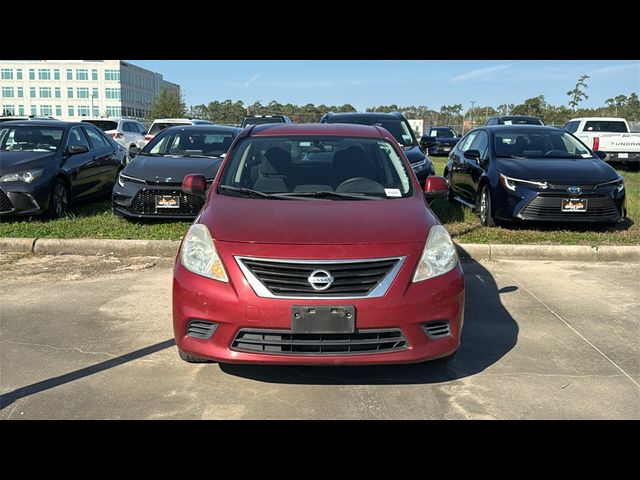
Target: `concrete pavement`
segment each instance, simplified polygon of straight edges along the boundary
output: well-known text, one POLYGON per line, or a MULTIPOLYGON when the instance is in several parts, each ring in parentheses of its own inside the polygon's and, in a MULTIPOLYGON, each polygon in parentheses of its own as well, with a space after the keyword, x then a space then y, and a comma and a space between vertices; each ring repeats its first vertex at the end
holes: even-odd
POLYGON ((0 369, 0 419, 178 418, 199 419, 299 418, 304 419, 540 419, 640 419, 640 339, 639 300, 640 270, 637 264, 507 260, 465 264, 467 303, 462 348, 452 366, 445 370, 433 364, 375 367, 289 367, 187 364, 180 361, 172 341, 171 312, 171 257, 64 256, 22 254, 0 254, 0 369))

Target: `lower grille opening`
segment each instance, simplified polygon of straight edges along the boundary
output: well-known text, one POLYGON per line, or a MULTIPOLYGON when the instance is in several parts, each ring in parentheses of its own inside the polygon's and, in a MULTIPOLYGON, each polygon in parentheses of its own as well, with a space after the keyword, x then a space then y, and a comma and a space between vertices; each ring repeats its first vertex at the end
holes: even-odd
POLYGON ((187 216, 196 216, 206 201, 198 195, 188 194, 181 190, 166 190, 154 189, 150 190, 144 189, 137 193, 131 205, 130 210, 139 214, 152 214, 178 216, 182 215, 187 216), (156 208, 155 201, 156 196, 164 196, 162 195, 179 197, 179 208, 156 208))
POLYGON ((451 334, 450 329, 450 325, 448 321, 434 321, 423 324, 423 328, 428 337, 432 339, 438 339, 446 337, 451 334))
POLYGON ((13 210, 14 208, 12 203, 6 194, 1 190, 0 191, 0 212, 8 212, 13 210))
POLYGON ((204 339, 208 339, 212 337, 216 330, 218 325, 217 323, 193 320, 188 325, 187 331, 187 335, 195 338, 204 339))
POLYGON ((232 343, 232 350, 256 353, 294 355, 346 355, 389 352, 403 350, 409 347, 406 340, 400 329, 380 329, 360 330, 354 333, 346 334, 306 334, 292 333, 286 330, 273 330, 241 329, 232 343))

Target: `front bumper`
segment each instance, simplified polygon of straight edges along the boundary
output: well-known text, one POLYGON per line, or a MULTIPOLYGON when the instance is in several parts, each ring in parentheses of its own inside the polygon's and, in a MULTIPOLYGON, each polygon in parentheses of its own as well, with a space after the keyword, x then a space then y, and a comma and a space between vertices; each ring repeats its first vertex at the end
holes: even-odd
MULTIPOLYGON (((340 300, 326 298, 301 300, 258 297, 245 278, 234 260, 232 255, 275 257, 274 253, 286 251, 288 258, 317 258, 318 247, 283 245, 276 249, 272 246, 216 242, 216 247, 223 260, 230 282, 223 283, 193 274, 185 269, 178 260, 175 267, 173 286, 173 323, 177 347, 194 356, 230 363, 298 364, 315 365, 409 363, 433 359, 449 355, 458 348, 463 321, 464 301, 464 280, 461 265, 445 275, 417 283, 410 282, 424 244, 385 245, 382 253, 378 247, 375 257, 407 255, 406 259, 390 288, 383 297, 340 300), (346 354, 282 353, 260 353, 247 351, 233 342, 248 332, 280 331, 279 338, 291 331, 291 309, 292 305, 354 305, 356 313, 355 321, 356 335, 376 330, 401 332, 406 344, 383 352, 367 353, 355 352, 346 354), (214 322, 218 325, 212 338, 204 339, 187 335, 188 326, 194 320, 214 322), (428 338, 422 324, 432 321, 447 321, 451 334, 437 339, 428 338)), ((370 246, 337 245, 325 247, 324 255, 342 258, 372 258, 370 246)))
POLYGON ((49 206, 51 182, 40 179, 34 183, 30 184, 22 182, 13 182, 0 184, 0 216, 7 215, 35 215, 43 213, 47 210, 49 206))
POLYGON ((130 218, 192 219, 196 217, 205 202, 201 197, 185 193, 178 185, 155 185, 126 182, 124 188, 116 183, 112 193, 112 203, 114 211, 118 215, 130 218), (168 208, 156 207, 155 202, 156 195, 168 195, 180 197, 180 208, 168 208))
POLYGON ((618 163, 622 163, 639 164, 640 162, 640 152, 630 152, 626 153, 622 152, 618 153, 619 152, 606 152, 607 154, 605 161, 610 162, 618 163))

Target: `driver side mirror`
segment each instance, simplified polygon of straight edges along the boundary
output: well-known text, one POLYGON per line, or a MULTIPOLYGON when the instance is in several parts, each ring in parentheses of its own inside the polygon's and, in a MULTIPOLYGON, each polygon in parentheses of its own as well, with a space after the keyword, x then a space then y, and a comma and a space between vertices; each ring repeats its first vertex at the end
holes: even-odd
POLYGON ((184 177, 182 184, 182 189, 185 193, 189 194, 193 194, 204 198, 207 186, 206 179, 203 175, 197 174, 189 174, 184 177))
POLYGON ((471 149, 473 150, 468 150, 463 153, 464 157, 467 159, 471 160, 475 160, 476 163, 479 164, 481 163, 480 156, 480 152, 475 149, 471 149))
POLYGON ((428 176, 425 182, 424 194, 428 198, 434 198, 438 196, 447 195, 449 187, 445 178, 441 176, 428 176))
POLYGON ((599 150, 597 150, 593 152, 596 156, 602 160, 605 160, 607 157, 607 153, 599 150))
POLYGON ((68 148, 68 153, 71 155, 79 154, 88 152, 89 150, 87 146, 83 145, 70 145, 68 148))

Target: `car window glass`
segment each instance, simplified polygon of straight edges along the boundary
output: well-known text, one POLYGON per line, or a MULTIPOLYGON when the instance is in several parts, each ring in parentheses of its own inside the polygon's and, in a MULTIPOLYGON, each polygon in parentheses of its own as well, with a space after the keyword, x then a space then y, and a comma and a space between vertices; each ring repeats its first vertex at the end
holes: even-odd
POLYGON ((94 149, 106 147, 108 146, 106 142, 99 133, 92 128, 88 127, 85 129, 88 136, 94 149))
POLYGON ((585 131, 606 132, 627 133, 627 128, 624 122, 620 121, 587 121, 584 128, 585 131))
POLYGON ((563 128, 566 130, 572 133, 574 133, 577 131, 579 123, 581 123, 578 121, 569 121, 563 128))
POLYGON ((69 136, 68 146, 75 145, 83 145, 89 149, 91 148, 88 140, 86 136, 80 127, 75 127, 71 129, 69 136))
POLYGON ((478 132, 470 132, 460 143, 460 148, 459 146, 460 151, 464 152, 470 149, 471 144, 475 138, 477 136, 478 132))
POLYGON ((139 133, 143 135, 145 135, 147 130, 139 123, 136 122, 132 124, 135 126, 137 133, 139 133))
POLYGON ((478 150, 480 153, 480 158, 485 160, 486 156, 488 147, 488 136, 485 131, 481 131, 475 137, 469 148, 469 149, 474 150, 478 150))

